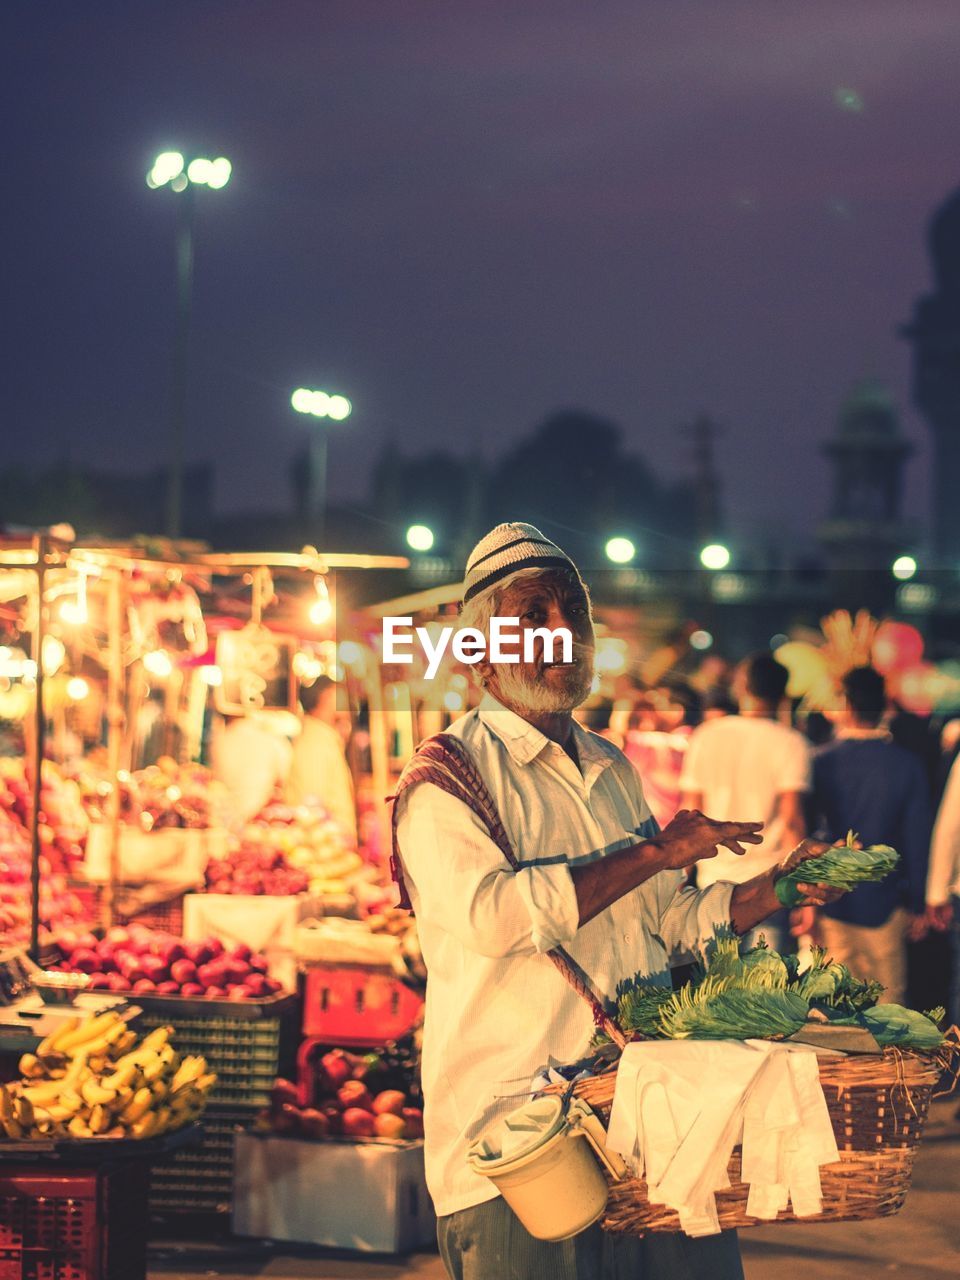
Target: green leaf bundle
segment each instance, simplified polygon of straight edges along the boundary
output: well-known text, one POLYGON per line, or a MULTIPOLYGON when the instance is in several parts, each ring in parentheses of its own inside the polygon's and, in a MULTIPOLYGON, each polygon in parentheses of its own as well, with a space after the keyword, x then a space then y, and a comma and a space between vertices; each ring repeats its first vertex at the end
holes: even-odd
POLYGON ((846 891, 861 883, 881 881, 895 868, 899 860, 897 852, 888 845, 878 844, 861 850, 853 847, 853 836, 850 832, 845 845, 831 848, 817 857, 806 860, 792 871, 778 879, 775 886, 777 897, 784 906, 791 908, 801 904, 802 895, 797 886, 801 884, 823 884, 846 891))
POLYGON ((744 986, 732 979, 708 975, 699 984, 685 987, 673 994, 660 1010, 660 1024, 663 1034, 672 1039, 738 1039, 786 1037, 799 1030, 806 1020, 808 1009, 806 1002, 795 993, 762 985, 759 980, 744 986))

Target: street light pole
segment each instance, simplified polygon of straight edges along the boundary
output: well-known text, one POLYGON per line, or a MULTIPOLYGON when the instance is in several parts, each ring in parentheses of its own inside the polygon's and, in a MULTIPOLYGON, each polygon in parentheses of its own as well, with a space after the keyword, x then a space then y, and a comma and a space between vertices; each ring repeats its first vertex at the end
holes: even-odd
POLYGON ((315 531, 313 537, 318 545, 322 545, 325 531, 328 436, 325 419, 344 421, 352 412, 351 402, 344 396, 302 387, 294 391, 291 397, 292 408, 297 412, 317 419, 311 430, 308 445, 308 470, 306 492, 306 514, 315 531))
POLYGON ((177 306, 172 385, 171 426, 171 456, 166 497, 166 532, 168 537, 176 539, 181 533, 184 456, 187 410, 188 356, 194 256, 194 192, 191 184, 182 193, 176 245, 177 306))
POLYGON ((166 534, 174 539, 181 534, 184 460, 188 397, 188 356, 194 256, 194 186, 205 186, 217 191, 226 185, 232 173, 231 163, 224 156, 212 160, 198 156, 187 162, 180 152, 171 151, 159 154, 145 180, 152 191, 167 186, 183 198, 178 224, 176 244, 177 304, 171 394, 171 418, 170 463, 166 488, 166 534))

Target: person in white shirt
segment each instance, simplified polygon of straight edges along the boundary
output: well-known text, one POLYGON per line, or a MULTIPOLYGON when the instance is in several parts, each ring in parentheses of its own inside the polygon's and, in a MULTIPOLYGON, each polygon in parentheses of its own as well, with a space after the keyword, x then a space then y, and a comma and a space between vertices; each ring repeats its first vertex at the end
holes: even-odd
POLYGON ((287 739, 262 720, 256 712, 249 715, 230 717, 226 727, 214 740, 212 747, 212 764, 214 777, 225 786, 229 797, 230 810, 228 818, 241 823, 255 817, 273 798, 276 792, 284 786, 291 762, 291 748, 287 739))
POLYGON ((960 754, 950 768, 932 833, 926 892, 927 918, 930 925, 939 932, 952 929, 953 947, 949 1019, 952 1024, 960 1024, 960 754))
POLYGON ((321 675, 312 684, 300 687, 299 697, 303 712, 301 732, 294 742, 292 760, 286 790, 288 802, 296 806, 312 801, 321 805, 348 835, 352 844, 356 844, 357 828, 352 778, 345 757, 343 740, 336 725, 338 685, 329 677, 321 675))
MULTIPOLYGON (((492 797, 517 861, 511 864, 474 808, 433 781, 415 781, 424 751, 415 756, 400 782, 394 815, 397 867, 415 913, 428 976, 423 1058, 427 1181, 436 1207, 441 1254, 451 1280, 600 1280, 607 1277, 732 1280, 743 1276, 735 1232, 703 1239, 653 1233, 641 1238, 605 1235, 597 1226, 562 1244, 543 1243, 528 1234, 488 1180, 470 1170, 467 1148, 497 1119, 518 1106, 539 1068, 580 1059, 587 1053, 595 1028, 590 1006, 567 984, 546 953, 564 946, 599 1000, 611 1008, 618 981, 639 974, 668 985, 670 965, 686 961, 724 923, 744 933, 779 907, 774 887, 777 876, 827 848, 810 840, 796 849, 784 863, 742 884, 717 883, 700 890, 684 887, 685 869, 725 848, 736 854, 759 841, 759 821, 714 821, 696 812, 682 812, 659 834, 630 761, 612 743, 575 725, 571 712, 587 698, 593 672, 594 637, 587 590, 569 558, 530 524, 499 525, 478 544, 468 561, 461 622, 488 635, 491 616, 520 618, 520 630, 567 627, 574 639, 573 662, 547 661, 539 640, 533 661, 495 665, 483 659, 473 668, 486 691, 482 704, 449 727, 492 797)), ((809 898, 822 903, 837 895, 821 886, 809 886, 809 898)))
MULTIPOLYGON (((718 881, 740 883, 777 865, 806 835, 803 800, 810 787, 811 767, 810 749, 803 735, 779 722, 789 672, 768 652, 759 652, 739 666, 734 684, 740 713, 708 721, 693 731, 686 753, 680 779, 683 807, 705 810, 717 819, 729 820, 744 814, 756 815, 764 826, 762 841, 740 858, 725 849, 707 863, 697 864, 697 885, 704 888, 718 881)), ((779 912, 759 930, 773 949, 784 950, 790 934, 787 912, 779 912)), ((812 925, 812 913, 799 911, 795 920, 795 929, 805 931, 812 925)))

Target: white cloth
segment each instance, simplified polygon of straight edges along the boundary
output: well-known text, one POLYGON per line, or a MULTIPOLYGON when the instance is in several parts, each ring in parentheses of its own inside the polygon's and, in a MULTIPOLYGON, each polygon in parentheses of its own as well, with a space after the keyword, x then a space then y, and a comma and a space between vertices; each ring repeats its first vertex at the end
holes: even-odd
POLYGON ((949 900, 951 893, 960 894, 960 756, 958 756, 950 770, 935 822, 932 835, 926 894, 926 900, 931 905, 943 905, 949 900))
POLYGON ((438 1214, 445 1215, 494 1197, 496 1189, 467 1165, 467 1148, 491 1124, 517 1107, 541 1067, 584 1057, 594 1031, 589 1005, 569 987, 544 952, 563 943, 597 991, 611 999, 621 979, 643 973, 668 982, 668 964, 685 958, 729 916, 730 885, 718 885, 706 892, 682 888, 681 872, 657 874, 578 930, 577 901, 570 870, 635 844, 655 833, 635 770, 612 743, 575 725, 573 733, 582 773, 560 746, 490 697, 448 730, 465 743, 496 803, 521 867, 513 871, 467 805, 428 783, 416 787, 401 800, 398 835, 403 864, 429 976, 423 1051, 427 1181, 438 1214))
POLYGON ((607 1142, 647 1184, 650 1203, 666 1205, 678 1212, 684 1231, 692 1237, 720 1232, 714 1192, 730 1187, 727 1168, 734 1147, 742 1141, 742 1181, 751 1184, 746 1212, 761 1219, 772 1219, 792 1202, 796 1216, 808 1216, 822 1211, 819 1167, 840 1159, 819 1078, 815 1049, 755 1039, 743 1042, 682 1040, 637 1042, 626 1046, 619 1066, 607 1142))
POLYGON ((737 883, 753 878, 778 863, 789 850, 783 822, 778 813, 778 797, 784 793, 810 790, 810 750, 803 735, 772 720, 754 717, 730 716, 708 721, 693 731, 683 763, 680 781, 681 792, 701 792, 701 810, 713 819, 727 821, 756 821, 765 823, 762 844, 749 846, 742 856, 722 848, 716 857, 697 864, 697 883, 702 886, 721 880, 737 883))
POLYGON ((272 798, 275 788, 284 784, 290 767, 291 749, 289 742, 276 732, 260 723, 254 714, 234 721, 214 739, 212 750, 213 775, 225 786, 229 794, 230 818, 243 822, 256 815, 272 798))
POLYGON ((311 801, 317 801, 349 835, 352 841, 356 842, 357 831, 352 779, 345 759, 342 738, 335 728, 314 716, 307 715, 303 718, 301 732, 293 744, 292 761, 286 787, 288 802, 296 806, 311 801))

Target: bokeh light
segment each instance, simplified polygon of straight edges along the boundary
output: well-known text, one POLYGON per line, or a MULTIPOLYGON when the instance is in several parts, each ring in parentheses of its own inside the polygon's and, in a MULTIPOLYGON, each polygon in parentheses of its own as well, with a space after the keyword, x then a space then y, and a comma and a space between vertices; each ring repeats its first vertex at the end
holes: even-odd
POLYGON ((605 552, 609 560, 616 564, 628 564, 633 560, 636 554, 635 544, 628 538, 623 536, 610 537, 605 546, 605 552))
POLYGON ((891 568, 892 573, 895 578, 901 581, 906 581, 913 577, 916 573, 918 568, 917 562, 914 557, 907 555, 902 555, 896 558, 891 568))
POLYGON ((429 552, 434 545, 435 539, 433 531, 427 526, 422 524, 413 524, 406 530, 406 541, 410 548, 418 552, 429 552))
POLYGON ((729 549, 723 544, 716 543, 704 546, 700 553, 700 561, 703 567, 713 571, 722 570, 728 566, 731 558, 729 549))

